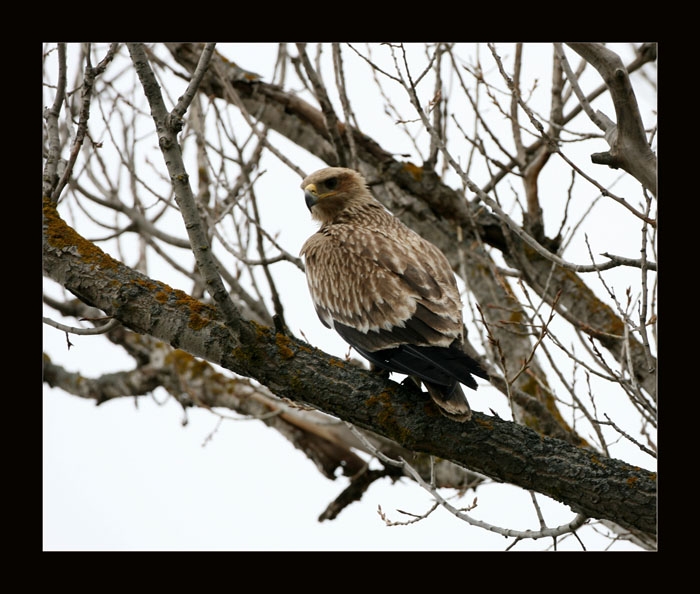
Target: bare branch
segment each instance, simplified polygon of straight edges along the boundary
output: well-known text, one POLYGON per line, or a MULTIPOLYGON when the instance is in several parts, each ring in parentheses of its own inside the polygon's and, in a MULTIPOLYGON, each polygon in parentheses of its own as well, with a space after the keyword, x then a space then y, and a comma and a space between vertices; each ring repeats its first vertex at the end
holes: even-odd
POLYGON ((622 168, 640 181, 652 194, 656 197, 656 158, 649 145, 634 91, 629 80, 629 75, 618 55, 599 43, 571 43, 566 44, 594 66, 604 80, 610 92, 615 107, 617 123, 606 121, 606 137, 611 149, 608 153, 600 153, 592 155, 592 162, 607 165, 612 168, 622 168))
POLYGON ((181 211, 199 269, 213 298, 221 309, 229 329, 236 334, 241 333, 240 315, 225 289, 211 255, 209 243, 196 207, 176 136, 181 127, 181 120, 174 121, 167 112, 157 83, 150 67, 142 44, 128 43, 128 48, 150 105, 152 114, 159 137, 159 144, 168 169, 178 205, 181 211))
POLYGON ((46 317, 42 317, 43 323, 68 333, 79 335, 95 335, 107 333, 120 323, 115 319, 110 319, 105 324, 92 328, 79 328, 65 325, 46 317))

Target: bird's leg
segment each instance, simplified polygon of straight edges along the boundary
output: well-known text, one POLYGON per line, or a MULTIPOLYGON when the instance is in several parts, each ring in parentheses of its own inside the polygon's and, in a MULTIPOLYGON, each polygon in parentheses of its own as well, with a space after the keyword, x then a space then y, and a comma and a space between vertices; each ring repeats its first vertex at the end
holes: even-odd
POLYGON ((289 331, 283 318, 276 314, 273 317, 273 321, 276 332, 285 335, 290 335, 289 331))
POLYGON ((421 380, 413 376, 407 376, 400 384, 406 387, 412 391, 420 393, 424 393, 421 386, 421 380))
POLYGON ((380 376, 386 379, 389 379, 390 373, 389 371, 384 368, 381 367, 374 364, 374 363, 370 362, 370 370, 380 376))

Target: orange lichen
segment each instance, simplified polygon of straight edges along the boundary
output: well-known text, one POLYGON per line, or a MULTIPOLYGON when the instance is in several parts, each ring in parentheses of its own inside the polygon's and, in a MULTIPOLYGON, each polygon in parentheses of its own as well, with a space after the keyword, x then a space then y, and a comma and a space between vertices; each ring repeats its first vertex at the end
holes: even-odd
POLYGON ((493 430, 494 426, 492 421, 486 419, 476 418, 473 420, 482 427, 489 430, 493 430))
POLYGON ((374 408, 379 408, 376 415, 376 419, 381 426, 386 430, 389 437, 400 443, 406 442, 410 436, 408 429, 397 423, 393 397, 395 393, 395 388, 387 388, 377 395, 372 395, 365 400, 366 406, 374 408))
POLYGON ((590 458, 591 462, 594 464, 604 467, 605 465, 600 459, 597 455, 593 454, 590 458))
POLYGON ((277 346, 278 351, 283 358, 289 359, 294 357, 294 351, 289 347, 292 343, 289 337, 283 334, 278 332, 275 336, 275 342, 277 346))
POLYGON ((411 175, 415 180, 420 182, 422 178, 423 174, 423 168, 415 165, 409 162, 403 164, 403 169, 411 175))
POLYGON ((85 239, 69 226, 65 222, 59 215, 53 203, 48 197, 43 197, 43 224, 45 241, 52 247, 58 250, 75 249, 80 255, 84 262, 102 269, 113 269, 119 267, 120 263, 104 252, 93 243, 85 239))

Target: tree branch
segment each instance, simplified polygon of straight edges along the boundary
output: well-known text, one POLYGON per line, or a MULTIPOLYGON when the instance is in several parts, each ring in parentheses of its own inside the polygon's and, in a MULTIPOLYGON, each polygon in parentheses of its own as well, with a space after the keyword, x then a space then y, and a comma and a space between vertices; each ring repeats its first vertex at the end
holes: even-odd
POLYGON ((588 517, 611 520, 626 528, 656 533, 656 474, 543 435, 525 427, 477 412, 468 424, 457 424, 441 415, 429 398, 376 374, 345 363, 295 338, 242 319, 236 322, 246 329, 247 342, 228 332, 215 309, 119 263, 80 236, 62 220, 48 198, 44 200, 43 264, 45 274, 135 332, 150 335, 201 358, 218 364, 238 374, 256 379, 280 397, 307 404, 390 439, 411 450, 440 457, 487 476, 548 495, 588 517))
POLYGON ((606 153, 599 153, 592 155, 592 162, 607 165, 613 169, 621 168, 634 177, 655 196, 657 192, 657 171, 656 156, 649 145, 635 94, 629 79, 629 75, 618 55, 599 43, 568 43, 567 45, 587 61, 598 71, 608 87, 615 108, 617 124, 603 117, 606 126, 605 135, 611 150, 606 153))
MULTIPOLYGON (((240 316, 227 292, 211 254, 211 247, 195 202, 177 139, 183 124, 181 111, 185 109, 187 104, 183 102, 177 106, 178 111, 172 114, 168 113, 157 81, 148 61, 143 44, 128 42, 127 46, 151 109, 160 147, 169 173, 176 200, 185 223, 193 253, 207 288, 223 315, 227 326, 233 333, 239 335, 243 330, 239 324, 240 316)), ((213 48, 202 51, 201 59, 205 66, 211 57, 213 48)), ((200 59, 195 70, 198 77, 204 75, 206 68, 200 66, 200 59)))

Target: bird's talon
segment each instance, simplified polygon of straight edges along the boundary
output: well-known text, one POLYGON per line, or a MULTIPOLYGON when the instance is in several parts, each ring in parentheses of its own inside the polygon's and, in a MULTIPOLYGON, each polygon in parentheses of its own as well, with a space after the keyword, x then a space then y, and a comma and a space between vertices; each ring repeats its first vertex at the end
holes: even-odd
POLYGON ((424 393, 421 387, 420 382, 411 377, 406 377, 401 383, 401 385, 416 393, 424 393))

